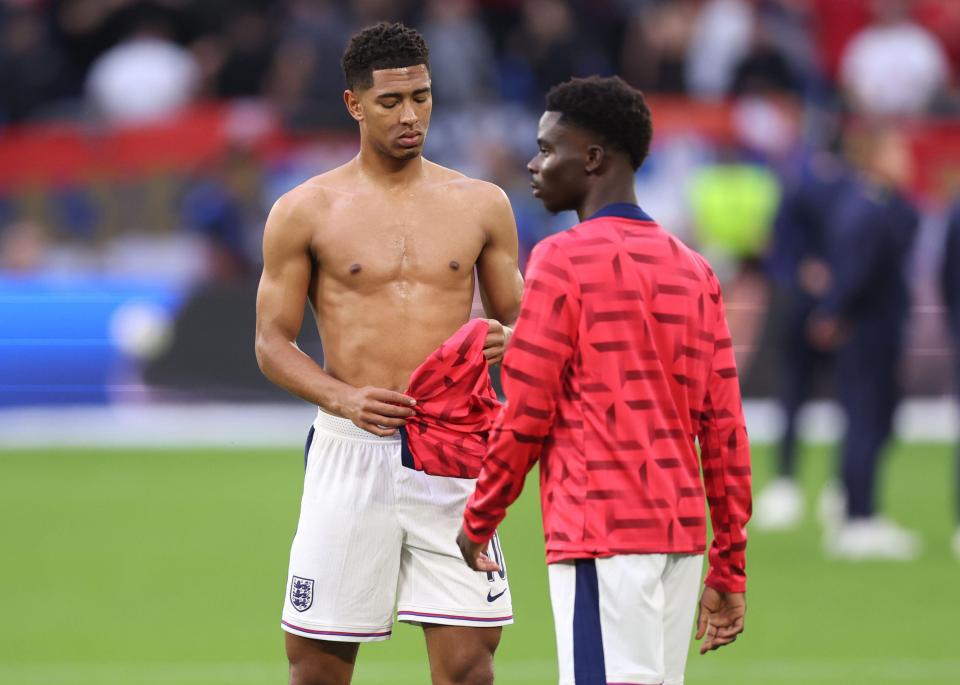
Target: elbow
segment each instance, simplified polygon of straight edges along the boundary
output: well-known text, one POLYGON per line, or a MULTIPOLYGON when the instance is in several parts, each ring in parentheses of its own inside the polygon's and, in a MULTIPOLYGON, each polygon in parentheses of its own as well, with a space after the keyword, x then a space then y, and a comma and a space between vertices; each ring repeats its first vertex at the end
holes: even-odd
POLYGON ((260 370, 268 379, 271 378, 272 360, 272 346, 268 336, 258 330, 255 339, 254 351, 257 363, 260 370))

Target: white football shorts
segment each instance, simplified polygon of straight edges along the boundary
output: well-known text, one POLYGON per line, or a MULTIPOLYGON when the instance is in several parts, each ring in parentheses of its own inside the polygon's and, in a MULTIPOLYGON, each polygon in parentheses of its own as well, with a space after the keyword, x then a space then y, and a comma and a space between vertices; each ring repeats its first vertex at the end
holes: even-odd
POLYGON ((551 598, 555 623, 561 685, 682 685, 696 606, 698 602, 703 555, 644 554, 640 555, 621 555, 597 559, 582 559, 551 564, 548 569, 551 598))
POLYGON ((334 641, 365 642, 389 639, 397 607, 397 618, 404 622, 486 627, 513 623, 511 599, 502 552, 495 536, 487 553, 499 561, 504 573, 473 572, 464 562, 455 541, 467 499, 474 489, 475 480, 432 476, 401 465, 401 436, 381 438, 354 425, 351 421, 321 411, 308 434, 304 488, 297 531, 292 546, 282 620, 283 630, 304 637, 334 641))

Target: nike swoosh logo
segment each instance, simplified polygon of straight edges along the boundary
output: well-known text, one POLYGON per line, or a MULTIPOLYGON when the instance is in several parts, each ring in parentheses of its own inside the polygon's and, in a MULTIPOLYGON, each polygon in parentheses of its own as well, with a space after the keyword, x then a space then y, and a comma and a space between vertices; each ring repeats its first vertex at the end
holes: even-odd
POLYGON ((504 594, 508 591, 506 589, 495 595, 492 595, 492 590, 488 591, 487 600, 489 602, 493 602, 504 594))

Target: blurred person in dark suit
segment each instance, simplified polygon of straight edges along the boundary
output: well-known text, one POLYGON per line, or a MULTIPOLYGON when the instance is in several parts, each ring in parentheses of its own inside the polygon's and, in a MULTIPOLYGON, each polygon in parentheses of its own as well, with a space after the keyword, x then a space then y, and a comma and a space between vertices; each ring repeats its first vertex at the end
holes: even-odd
MULTIPOLYGON (((941 281, 954 348, 955 390, 960 395, 960 201, 953 206, 949 217, 944 253, 944 264, 941 281)), ((957 526, 952 539, 953 554, 960 560, 960 449, 958 449, 956 467, 956 487, 955 491, 956 503, 956 516, 957 526)))
POLYGON ((801 522, 804 512, 803 494, 795 479, 797 443, 797 417, 802 406, 810 398, 817 371, 829 367, 831 352, 813 346, 806 335, 808 320, 831 285, 831 270, 827 258, 827 227, 833 212, 851 186, 851 173, 839 157, 822 150, 804 159, 795 177, 787 179, 785 192, 774 225, 774 235, 766 265, 783 312, 778 347, 781 351, 781 403, 785 421, 784 432, 779 447, 776 478, 758 495, 755 510, 755 522, 758 527, 769 530, 791 529, 801 522))
POLYGON ((894 411, 899 399, 898 368, 903 349, 904 328, 910 312, 911 296, 907 279, 907 260, 918 225, 918 212, 903 194, 913 174, 911 154, 902 134, 891 128, 852 131, 848 146, 859 176, 839 201, 827 234, 827 258, 832 276, 829 287, 809 318, 808 333, 811 343, 822 350, 835 351, 835 370, 839 399, 848 422, 841 450, 841 475, 846 502, 845 516, 826 525, 825 548, 831 556, 853 560, 876 559, 913 559, 920 553, 920 540, 916 535, 877 513, 875 498, 879 457, 892 432, 894 411))

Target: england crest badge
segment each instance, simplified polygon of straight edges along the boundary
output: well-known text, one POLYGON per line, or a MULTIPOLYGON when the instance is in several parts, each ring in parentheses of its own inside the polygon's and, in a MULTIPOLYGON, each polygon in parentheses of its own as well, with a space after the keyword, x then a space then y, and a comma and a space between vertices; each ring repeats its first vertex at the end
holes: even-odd
POLYGON ((313 596, 314 580, 293 576, 291 580, 290 589, 290 601, 293 607, 299 612, 304 612, 312 606, 313 596))

